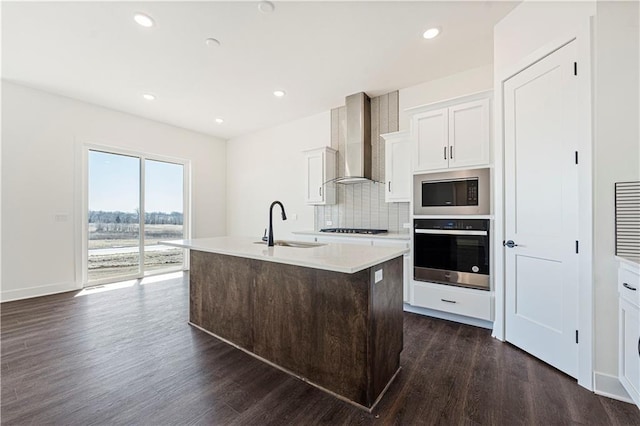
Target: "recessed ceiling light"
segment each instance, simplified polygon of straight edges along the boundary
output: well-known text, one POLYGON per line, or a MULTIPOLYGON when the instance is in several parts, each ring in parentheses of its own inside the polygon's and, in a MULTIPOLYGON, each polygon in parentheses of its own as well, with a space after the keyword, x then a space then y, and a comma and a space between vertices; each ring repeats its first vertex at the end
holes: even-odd
POLYGON ((272 2, 268 1, 260 1, 258 4, 258 9, 263 13, 270 13, 274 11, 275 7, 275 6, 272 2))
POLYGON ((219 118, 215 118, 215 121, 217 124, 221 124, 225 122, 224 121, 222 118, 218 117, 219 118))
POLYGON ((152 18, 145 14, 141 13, 135 13, 134 18, 135 22, 144 27, 151 27, 154 25, 154 21, 152 18))
POLYGON ((285 91, 281 90, 275 90, 273 93, 274 96, 279 97, 284 97, 286 93, 285 91))
POLYGON ((214 38, 209 38, 205 39, 205 44, 210 47, 218 47, 221 45, 220 41, 214 38))
POLYGON ((143 98, 149 101, 155 100, 156 99, 155 95, 148 93, 146 93, 142 95, 143 98))
POLYGON ((423 33, 423 37, 426 39, 432 39, 438 36, 440 32, 440 29, 438 28, 430 28, 423 33))

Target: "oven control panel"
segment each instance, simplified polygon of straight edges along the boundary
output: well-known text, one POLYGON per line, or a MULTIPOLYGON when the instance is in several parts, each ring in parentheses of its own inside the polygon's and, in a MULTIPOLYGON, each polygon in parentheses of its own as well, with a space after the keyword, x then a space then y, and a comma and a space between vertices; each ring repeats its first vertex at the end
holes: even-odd
POLYGON ((489 231, 489 219, 414 219, 414 229, 433 229, 456 230, 476 230, 489 231))

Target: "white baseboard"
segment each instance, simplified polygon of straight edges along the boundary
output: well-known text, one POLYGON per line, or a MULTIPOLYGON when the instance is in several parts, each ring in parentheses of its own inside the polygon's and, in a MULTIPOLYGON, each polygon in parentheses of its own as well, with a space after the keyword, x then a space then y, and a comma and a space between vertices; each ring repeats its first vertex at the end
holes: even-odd
POLYGON ((404 311, 451 321, 489 329, 493 329, 493 323, 489 321, 479 319, 450 313, 414 306, 404 303, 404 311))
POLYGON ((600 395, 625 402, 634 403, 620 382, 617 376, 610 375, 596 371, 594 374, 594 393, 600 395))
POLYGON ((4 290, 0 291, 0 302, 5 302, 37 297, 82 289, 75 282, 65 282, 63 283, 58 283, 46 285, 13 290, 4 290))

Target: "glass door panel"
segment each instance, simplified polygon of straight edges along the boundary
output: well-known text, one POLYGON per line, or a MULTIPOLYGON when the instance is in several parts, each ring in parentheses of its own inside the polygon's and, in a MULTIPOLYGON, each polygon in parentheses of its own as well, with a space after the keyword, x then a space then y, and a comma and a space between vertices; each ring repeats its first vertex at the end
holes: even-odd
POLYGON ((184 193, 184 166, 180 164, 146 159, 145 163, 144 198, 145 213, 144 234, 144 271, 155 273, 161 270, 178 270, 183 268, 183 249, 160 245, 158 241, 184 238, 184 193))
POLYGON ((87 276, 89 282, 107 280, 128 277, 140 274, 140 225, 139 213, 140 203, 140 160, 136 157, 90 150, 88 156, 88 271, 87 276))

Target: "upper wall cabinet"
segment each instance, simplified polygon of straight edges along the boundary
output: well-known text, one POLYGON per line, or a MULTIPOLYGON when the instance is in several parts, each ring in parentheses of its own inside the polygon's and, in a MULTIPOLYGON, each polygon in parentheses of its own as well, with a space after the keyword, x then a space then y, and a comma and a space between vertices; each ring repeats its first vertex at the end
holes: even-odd
POLYGON ((324 147, 305 151, 304 150, 306 175, 306 186, 305 203, 312 205, 318 205, 335 204, 335 185, 331 180, 335 178, 336 168, 336 150, 329 147, 324 147))
POLYGON ((406 131, 401 131, 381 135, 385 140, 385 202, 409 202, 411 193, 411 143, 410 134, 406 131))
POLYGON ((488 165, 490 161, 490 109, 491 91, 434 104, 408 109, 407 112, 411 114, 411 126, 414 145, 414 155, 413 172, 420 172, 452 168, 461 168, 488 165))

